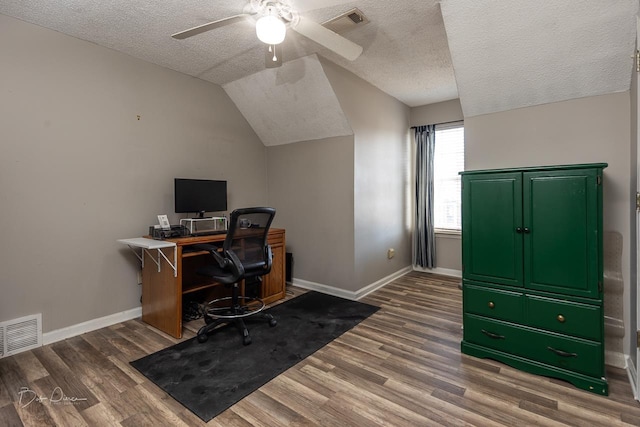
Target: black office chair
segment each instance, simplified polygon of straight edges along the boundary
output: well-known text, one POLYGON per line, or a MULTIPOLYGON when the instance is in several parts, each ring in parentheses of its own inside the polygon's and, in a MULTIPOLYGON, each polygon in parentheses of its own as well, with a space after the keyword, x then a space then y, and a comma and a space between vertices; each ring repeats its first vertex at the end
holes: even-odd
POLYGON ((266 207, 236 209, 230 214, 229 228, 220 253, 218 247, 210 244, 198 245, 200 249, 208 250, 215 260, 212 264, 198 269, 197 273, 211 278, 218 282, 232 287, 232 296, 219 298, 205 304, 203 308, 203 316, 206 324, 197 332, 197 338, 200 343, 207 341, 209 333, 220 325, 234 323, 243 336, 243 345, 249 345, 251 341, 244 319, 258 314, 268 322, 271 327, 276 326, 277 322, 271 314, 261 313, 265 306, 261 298, 240 295, 239 282, 245 279, 245 284, 253 280, 261 282, 262 276, 269 273, 272 265, 272 251, 267 242, 268 231, 275 214, 275 209, 266 207))

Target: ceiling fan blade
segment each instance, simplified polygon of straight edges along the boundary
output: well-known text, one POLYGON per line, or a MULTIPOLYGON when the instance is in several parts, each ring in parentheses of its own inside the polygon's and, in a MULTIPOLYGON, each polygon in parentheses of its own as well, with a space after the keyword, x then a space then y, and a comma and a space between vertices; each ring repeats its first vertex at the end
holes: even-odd
POLYGON ((343 37, 315 22, 300 16, 299 21, 292 29, 312 40, 351 61, 355 60, 359 57, 363 50, 361 46, 343 37))
POLYGON ((353 0, 294 0, 294 4, 295 8, 298 12, 303 12, 340 5, 353 2, 353 0))
POLYGON ((172 37, 180 40, 194 36, 210 30, 238 22, 248 18, 252 16, 251 14, 239 14, 211 22, 198 26, 173 34, 172 37))

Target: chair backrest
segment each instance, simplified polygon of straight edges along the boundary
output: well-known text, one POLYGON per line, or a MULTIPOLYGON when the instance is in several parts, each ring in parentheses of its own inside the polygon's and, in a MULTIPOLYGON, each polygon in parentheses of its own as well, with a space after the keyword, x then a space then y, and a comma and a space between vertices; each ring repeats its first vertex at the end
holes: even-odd
POLYGON ((238 256, 244 267, 246 276, 260 275, 268 273, 271 266, 270 251, 267 241, 268 233, 275 214, 275 209, 268 207, 253 207, 249 208, 236 209, 231 213, 226 237, 223 247, 224 251, 231 249, 238 256))

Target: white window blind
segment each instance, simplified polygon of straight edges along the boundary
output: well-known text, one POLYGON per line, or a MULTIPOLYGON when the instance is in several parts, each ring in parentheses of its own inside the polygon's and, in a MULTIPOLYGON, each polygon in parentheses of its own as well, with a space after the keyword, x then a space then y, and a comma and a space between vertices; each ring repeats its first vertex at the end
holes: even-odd
POLYGON ((434 225, 436 229, 453 230, 461 230, 461 179, 458 173, 464 169, 464 127, 460 125, 436 126, 434 161, 434 225))

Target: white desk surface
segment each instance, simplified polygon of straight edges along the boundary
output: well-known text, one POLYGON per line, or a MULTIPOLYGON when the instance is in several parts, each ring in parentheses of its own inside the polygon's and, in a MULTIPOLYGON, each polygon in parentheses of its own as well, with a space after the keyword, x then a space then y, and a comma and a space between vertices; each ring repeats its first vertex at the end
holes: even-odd
POLYGON ((130 246, 143 248, 146 249, 159 249, 164 248, 175 247, 177 243, 165 241, 151 239, 147 238, 139 237, 138 238, 120 239, 116 240, 119 242, 130 246))

